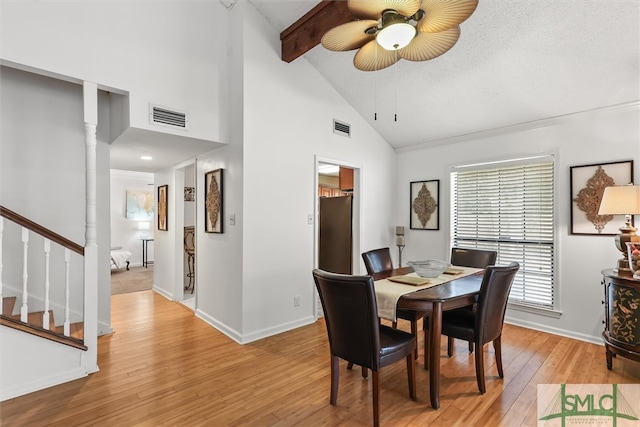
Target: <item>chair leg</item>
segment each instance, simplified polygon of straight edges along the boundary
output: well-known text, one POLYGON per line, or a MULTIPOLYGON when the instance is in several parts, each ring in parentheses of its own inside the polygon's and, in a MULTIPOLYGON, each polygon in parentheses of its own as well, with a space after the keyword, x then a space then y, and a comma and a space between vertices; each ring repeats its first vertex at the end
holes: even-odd
POLYGON ((366 379, 368 376, 368 369, 365 367, 363 366, 361 367, 362 377, 366 379))
POLYGON ((351 370, 353 367, 354 363, 352 362, 348 362, 347 367, 348 370, 351 370))
POLYGON ((427 328, 423 327, 423 337, 424 359, 424 369, 428 371, 429 361, 429 328, 427 328))
POLYGON ((339 378, 339 359, 337 356, 331 355, 331 387, 330 402, 332 405, 336 405, 337 399, 338 388, 339 378))
POLYGON ((393 321, 392 324, 392 328, 397 329, 397 321, 393 321))
POLYGON ((472 353, 473 352, 474 346, 473 342, 469 341, 469 353, 472 353))
POLYGON ((496 361, 496 365, 498 372, 500 378, 504 378, 502 362, 501 353, 501 336, 497 337, 493 342, 495 353, 496 361))
POLYGON ((455 338, 449 337, 448 336, 447 345, 447 353, 448 357, 451 357, 453 353, 454 339, 455 338))
POLYGON ((409 355, 406 359, 407 367, 408 382, 409 390, 409 395, 412 400, 416 400, 416 395, 415 372, 415 359, 409 355))
POLYGON ((476 374, 479 390, 483 395, 486 391, 485 385, 484 366, 484 355, 483 346, 476 342, 475 355, 476 374))
POLYGON ((379 398, 380 390, 379 375, 379 371, 372 371, 373 405, 373 427, 379 427, 379 398))
POLYGON ((418 325, 417 320, 412 320, 411 323, 411 334, 416 337, 416 347, 414 351, 414 356, 417 361, 418 358, 418 349, 417 345, 418 337, 418 325))

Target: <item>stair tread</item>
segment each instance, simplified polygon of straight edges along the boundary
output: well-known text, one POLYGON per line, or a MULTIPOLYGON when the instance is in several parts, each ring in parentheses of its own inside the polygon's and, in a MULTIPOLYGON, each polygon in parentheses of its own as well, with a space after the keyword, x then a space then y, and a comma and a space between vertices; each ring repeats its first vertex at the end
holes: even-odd
POLYGON ((5 315, 9 316, 13 314, 13 312, 17 298, 15 297, 3 297, 2 302, 2 314, 5 315))

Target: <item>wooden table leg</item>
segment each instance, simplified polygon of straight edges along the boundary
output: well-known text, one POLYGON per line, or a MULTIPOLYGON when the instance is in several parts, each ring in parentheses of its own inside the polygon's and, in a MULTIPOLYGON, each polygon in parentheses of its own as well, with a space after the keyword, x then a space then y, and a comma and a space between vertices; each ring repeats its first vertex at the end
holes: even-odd
POLYGON ((442 317, 442 306, 441 302, 433 302, 433 310, 430 316, 430 340, 429 369, 430 391, 430 397, 431 405, 434 409, 438 409, 440 407, 439 398, 439 384, 440 362, 440 349, 441 339, 442 317))

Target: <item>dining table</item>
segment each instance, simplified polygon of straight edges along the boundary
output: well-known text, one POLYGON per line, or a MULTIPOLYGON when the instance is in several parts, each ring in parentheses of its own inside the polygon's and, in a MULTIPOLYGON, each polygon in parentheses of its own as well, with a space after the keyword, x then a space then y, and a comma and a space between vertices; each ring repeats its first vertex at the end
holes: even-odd
MULTIPOLYGON (((442 315, 444 311, 471 305, 476 303, 482 281, 484 269, 476 269, 477 271, 463 277, 455 277, 447 278, 445 282, 434 286, 413 291, 411 287, 407 284, 407 292, 400 296, 397 302, 396 309, 404 309, 424 312, 428 312, 430 317, 429 344, 429 354, 424 356, 428 358, 430 401, 431 405, 435 410, 440 407, 439 391, 440 379, 440 362, 442 315)), ((389 277, 407 275, 413 273, 413 267, 402 267, 373 274, 374 281, 380 281, 389 277)))

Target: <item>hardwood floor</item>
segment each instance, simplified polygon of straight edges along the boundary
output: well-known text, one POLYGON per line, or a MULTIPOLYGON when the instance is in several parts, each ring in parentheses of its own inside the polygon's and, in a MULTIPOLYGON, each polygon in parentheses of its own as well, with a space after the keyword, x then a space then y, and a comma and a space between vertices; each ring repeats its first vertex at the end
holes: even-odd
MULTIPOLYGON (((329 405, 330 371, 326 330, 323 321, 244 346, 236 343, 195 317, 191 311, 150 291, 112 296, 112 321, 116 333, 99 338, 99 372, 86 378, 0 403, 0 425, 7 426, 315 426, 321 425, 366 426, 372 423, 370 380, 362 379, 359 368, 347 372, 345 363, 341 363, 338 406, 329 405)), ((639 383, 640 364, 618 357, 611 372, 606 370, 604 347, 505 324, 503 339, 504 380, 497 378, 492 346, 485 346, 487 394, 481 396, 477 389, 473 360, 464 341, 456 341, 454 357, 446 358, 446 339, 442 348, 441 409, 435 410, 429 406, 428 373, 420 367, 417 371, 417 402, 408 398, 405 364, 399 363, 381 370, 380 414, 382 426, 537 426, 536 385, 548 383, 639 383)))

